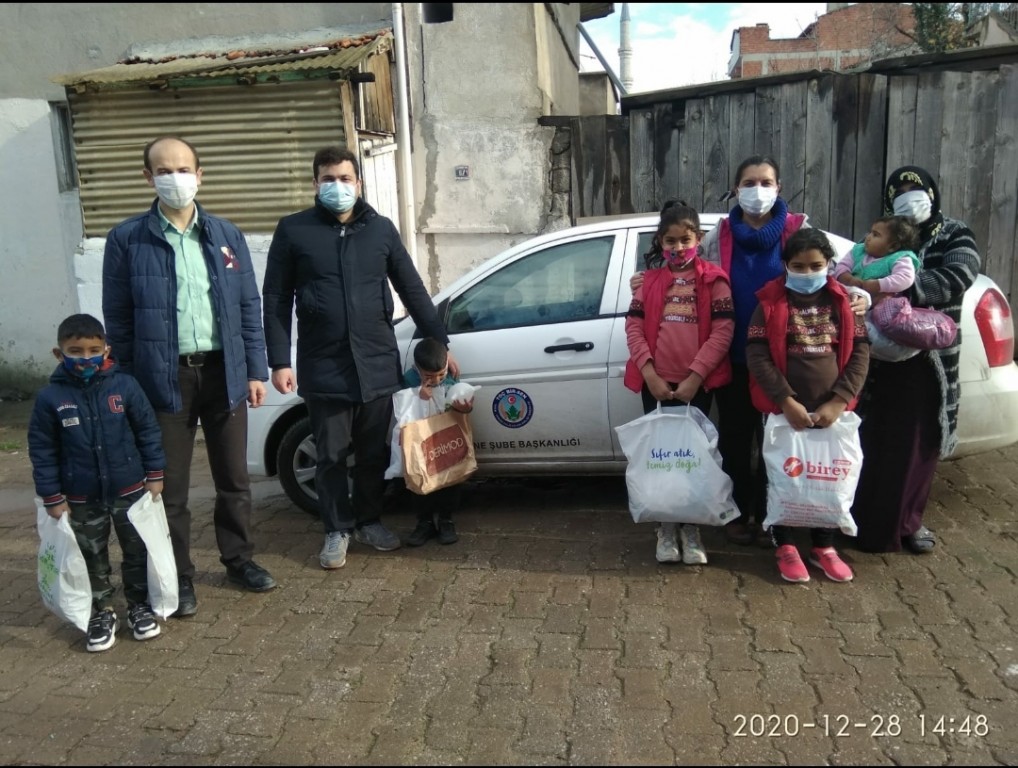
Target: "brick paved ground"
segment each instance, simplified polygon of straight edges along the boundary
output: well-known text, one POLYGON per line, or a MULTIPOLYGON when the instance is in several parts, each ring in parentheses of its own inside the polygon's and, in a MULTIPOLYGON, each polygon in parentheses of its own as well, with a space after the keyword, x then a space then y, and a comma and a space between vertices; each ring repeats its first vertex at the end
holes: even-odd
MULTIPOLYGON (((460 544, 378 553, 353 544, 346 569, 328 574, 318 568, 319 524, 289 504, 272 481, 257 484, 258 557, 282 583, 270 595, 250 595, 226 585, 215 548, 209 488, 200 473, 194 495, 199 614, 166 624, 162 637, 139 644, 123 629, 116 646, 104 654, 86 654, 81 633, 62 625, 40 605, 35 582, 36 539, 30 487, 0 491, 0 761, 8 763, 292 764, 296 763, 637 764, 1018 764, 1018 533, 1016 447, 942 466, 928 519, 942 543, 930 557, 848 554, 858 579, 842 586, 815 578, 807 585, 787 585, 777 578, 770 550, 727 546, 714 530, 704 534, 712 559, 708 567, 660 566, 653 560, 653 530, 633 525, 625 510, 624 483, 618 479, 543 488, 507 483, 476 484, 465 497, 460 544), (942 716, 970 733, 932 733, 942 716)), ((404 534, 414 520, 404 511, 388 518, 404 534)))

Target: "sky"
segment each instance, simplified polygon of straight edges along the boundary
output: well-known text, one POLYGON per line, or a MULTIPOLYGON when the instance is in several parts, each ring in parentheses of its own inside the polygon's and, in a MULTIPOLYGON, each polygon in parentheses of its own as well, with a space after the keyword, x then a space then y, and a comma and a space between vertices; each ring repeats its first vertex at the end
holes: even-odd
MULTIPOLYGON (((667 89, 727 79, 732 33, 738 27, 769 23, 771 39, 796 37, 826 9, 826 3, 630 3, 633 87, 631 93, 667 89)), ((583 23, 585 28, 616 75, 620 77, 618 52, 622 3, 614 3, 615 11, 607 17, 583 23)), ((581 38, 581 70, 600 71, 602 67, 585 41, 581 38)))

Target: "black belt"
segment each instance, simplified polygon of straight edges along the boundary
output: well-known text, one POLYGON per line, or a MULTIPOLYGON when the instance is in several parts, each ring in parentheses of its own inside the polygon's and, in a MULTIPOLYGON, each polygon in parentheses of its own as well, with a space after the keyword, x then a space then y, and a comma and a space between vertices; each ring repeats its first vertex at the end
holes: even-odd
POLYGON ((223 361, 223 354, 222 350, 212 350, 214 351, 198 352, 179 356, 179 364, 182 366, 195 368, 203 366, 210 363, 223 361))

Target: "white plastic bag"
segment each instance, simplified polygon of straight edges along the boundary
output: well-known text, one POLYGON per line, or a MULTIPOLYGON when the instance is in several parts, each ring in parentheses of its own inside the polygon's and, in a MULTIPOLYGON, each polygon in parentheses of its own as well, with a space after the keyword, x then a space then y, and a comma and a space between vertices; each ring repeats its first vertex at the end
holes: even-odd
POLYGON ((44 603, 50 610, 86 633, 92 610, 92 591, 86 564, 69 521, 69 513, 64 513, 59 519, 50 517, 40 498, 36 498, 37 510, 37 527, 40 538, 37 569, 38 586, 44 603))
POLYGON ((762 457, 765 463, 768 481, 766 517, 762 525, 766 529, 774 525, 799 527, 838 528, 847 535, 856 536, 857 528, 850 511, 858 482, 863 457, 859 436, 860 419, 854 412, 844 412, 831 427, 794 430, 782 414, 769 414, 764 431, 762 457))
POLYGON ((145 544, 147 551, 147 581, 149 602, 154 613, 164 619, 176 612, 179 602, 179 592, 178 577, 162 496, 154 500, 152 494, 146 491, 144 495, 129 508, 127 514, 129 520, 145 544))
POLYGON ((481 386, 472 385, 466 382, 458 382, 449 388, 446 394, 446 400, 450 403, 460 403, 465 404, 470 402, 474 397, 477 391, 481 389, 481 386))
POLYGON ((400 443, 400 431, 402 426, 411 422, 444 412, 445 408, 445 396, 443 388, 437 386, 432 392, 432 397, 426 401, 419 397, 419 387, 401 389, 392 395, 393 402, 394 424, 391 437, 390 452, 390 464, 384 475, 385 480, 403 476, 403 461, 400 443))
POLYGON ((662 409, 659 403, 656 410, 616 428, 620 444, 628 460, 626 475, 630 511, 635 522, 668 522, 720 526, 739 515, 732 496, 732 481, 722 469, 722 459, 717 449, 718 435, 716 428, 701 410, 694 407, 662 409))

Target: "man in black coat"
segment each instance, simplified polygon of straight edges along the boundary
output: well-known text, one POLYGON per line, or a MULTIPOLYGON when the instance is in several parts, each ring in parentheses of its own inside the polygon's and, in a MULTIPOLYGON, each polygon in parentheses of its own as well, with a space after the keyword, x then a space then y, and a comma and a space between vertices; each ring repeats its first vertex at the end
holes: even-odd
MULTIPOLYGON (((399 538, 381 523, 385 470, 390 459, 386 441, 391 426, 393 393, 401 388, 402 372, 393 326, 394 305, 389 280, 423 335, 448 343, 446 331, 394 224, 360 198, 361 186, 357 157, 347 149, 327 146, 316 153, 313 163, 315 206, 279 220, 270 246, 263 286, 264 327, 272 383, 281 394, 296 391, 306 401, 317 452, 316 487, 326 536, 319 563, 327 570, 344 566, 350 537, 383 551, 399 548, 399 538), (291 319, 295 302, 298 323, 297 367, 300 372, 299 387, 291 362, 291 319), (357 449, 352 504, 348 495, 347 458, 353 444, 357 449)), ((450 354, 450 369, 459 370, 450 354)))

